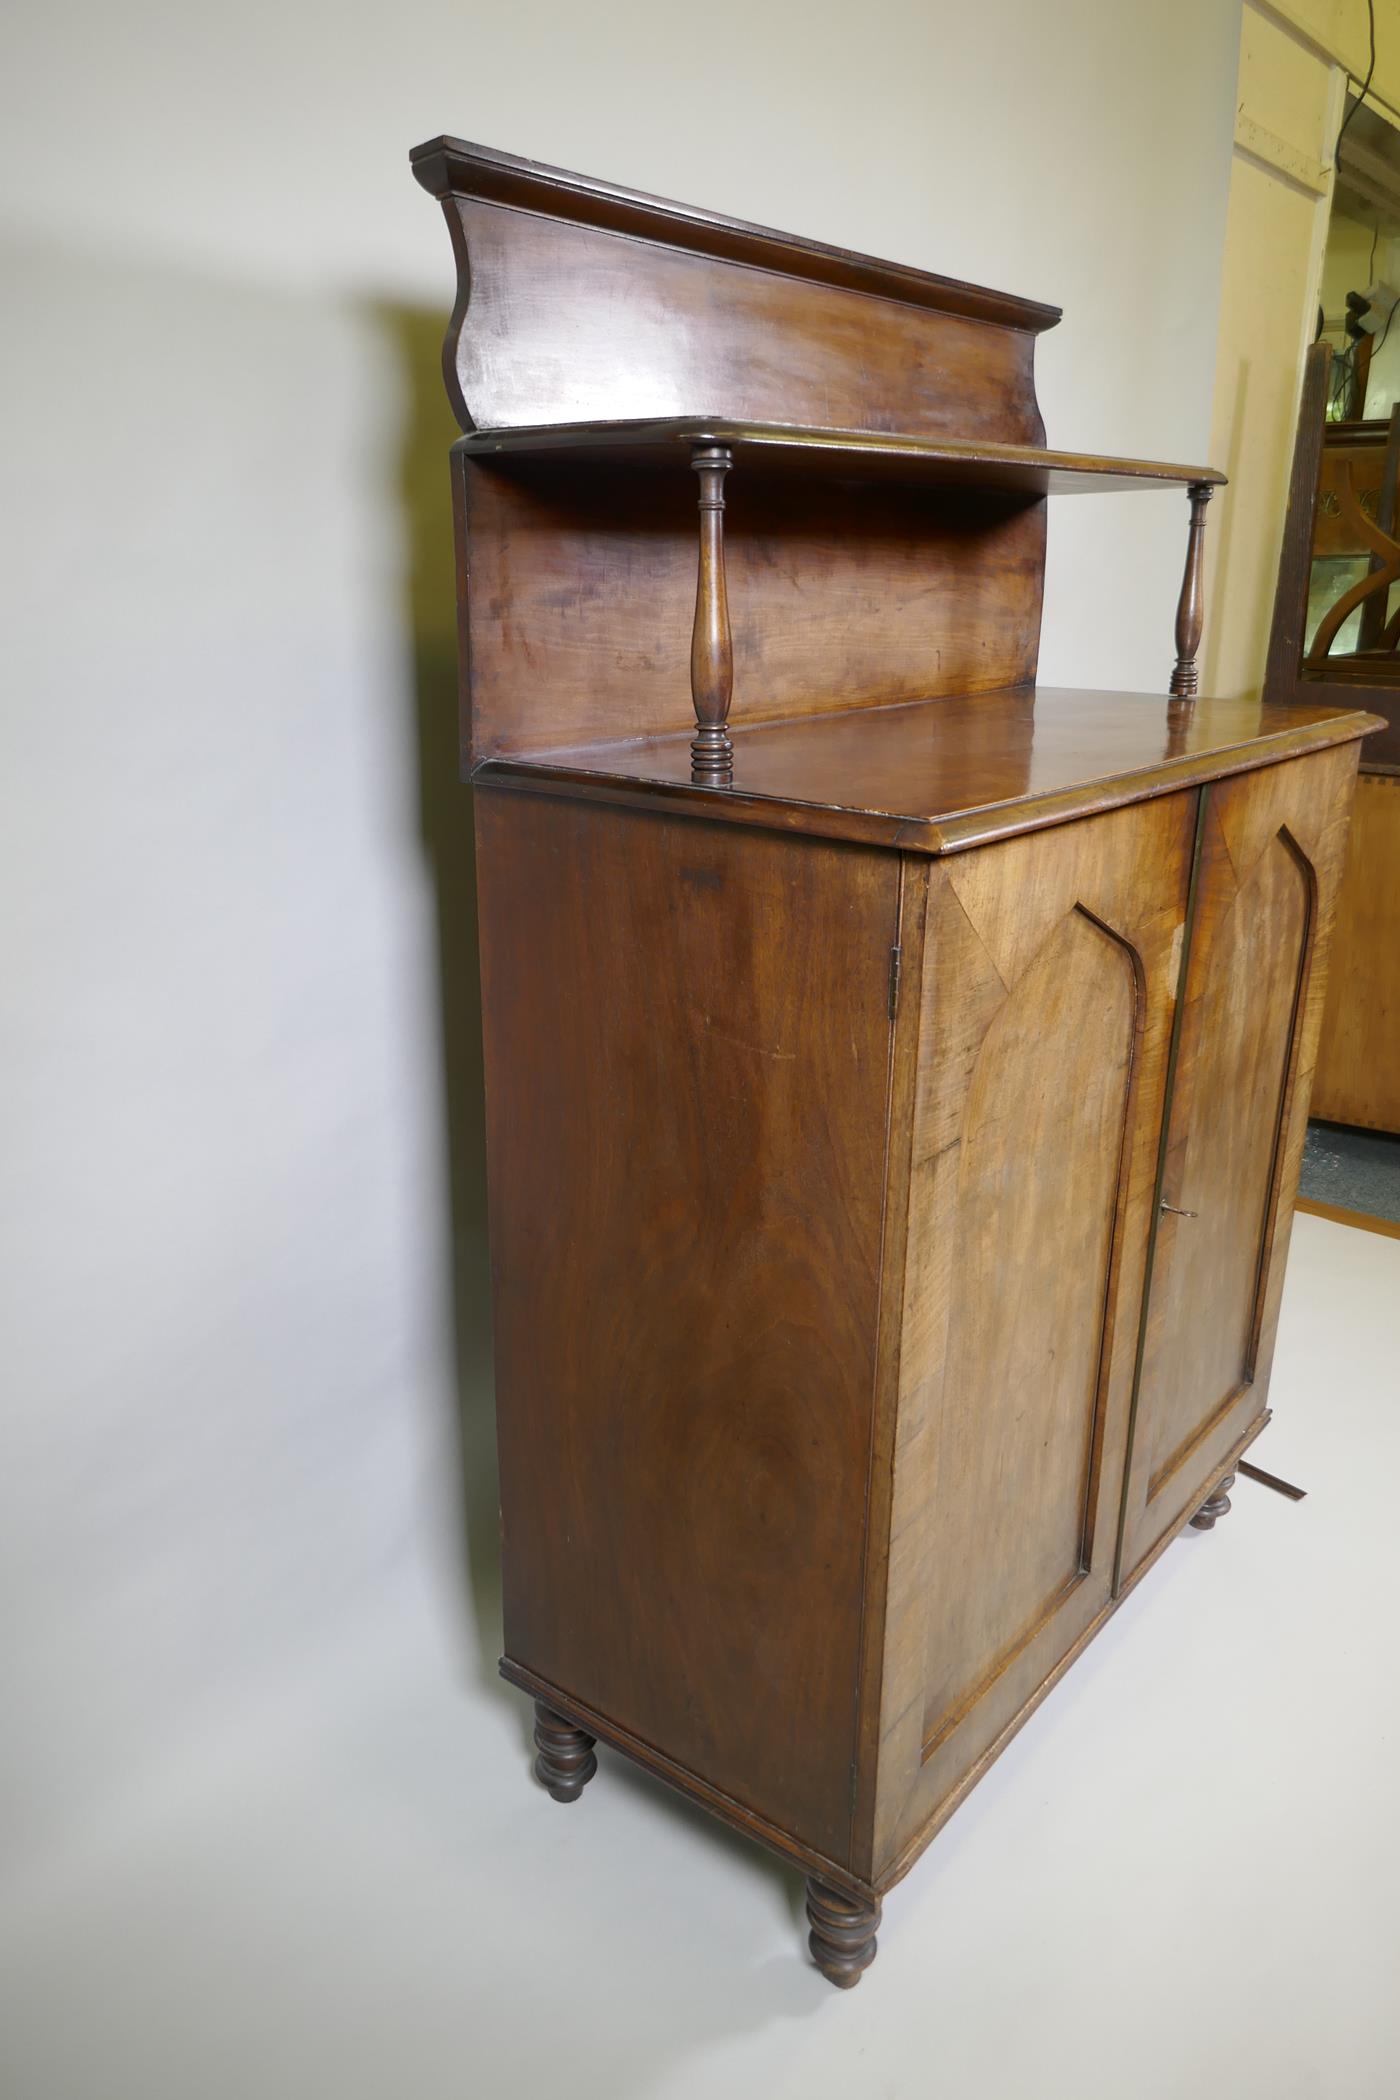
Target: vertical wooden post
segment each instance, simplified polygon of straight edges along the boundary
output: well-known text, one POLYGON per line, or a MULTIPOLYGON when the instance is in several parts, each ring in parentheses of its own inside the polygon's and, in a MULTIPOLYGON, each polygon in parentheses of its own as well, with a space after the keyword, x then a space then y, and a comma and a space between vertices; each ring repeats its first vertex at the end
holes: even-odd
MULTIPOLYGON (((1400 403, 1392 408, 1388 432, 1380 495, 1375 522, 1380 534, 1393 541, 1397 533, 1396 510, 1397 489, 1400 485, 1400 403)), ((1373 588, 1362 602, 1356 653, 1385 650, 1388 621, 1389 582, 1373 588)), ((1381 554, 1373 552, 1368 567, 1368 577, 1376 577, 1385 573, 1386 563, 1381 554)))
POLYGON ((1213 492, 1211 483, 1189 484, 1190 518, 1186 559, 1176 618, 1175 638, 1177 655, 1170 682, 1170 692, 1173 697, 1194 699, 1198 690, 1198 670, 1196 660, 1202 634, 1204 614, 1203 586, 1205 511, 1213 492))
POLYGON ((733 777, 733 746, 726 726, 733 685, 733 651, 727 604, 723 533, 724 477, 733 464, 732 453, 726 448, 711 445, 694 447, 690 461, 699 478, 699 556, 691 660, 692 695, 698 728, 691 745, 693 782, 729 786, 733 777))

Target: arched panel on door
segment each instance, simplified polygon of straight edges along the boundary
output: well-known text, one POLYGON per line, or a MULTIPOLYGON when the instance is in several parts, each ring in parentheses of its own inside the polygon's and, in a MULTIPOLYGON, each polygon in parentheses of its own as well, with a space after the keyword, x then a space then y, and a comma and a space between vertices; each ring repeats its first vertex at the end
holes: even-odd
POLYGON ((1279 828, 1241 879, 1225 849, 1217 858, 1209 942, 1191 990, 1186 1028, 1191 1029, 1189 1097, 1178 1091, 1163 1192, 1156 1262, 1162 1295, 1152 1306, 1168 1334, 1153 1365, 1148 1500, 1156 1500, 1252 1379, 1262 1252, 1274 1193, 1279 1137, 1307 951, 1312 892, 1311 869, 1284 826, 1279 828))
POLYGON ((1061 918, 1021 975, 1002 991, 971 1068, 962 1120, 946 1385, 965 1402, 945 1418, 936 1461, 935 1520, 944 1550, 963 1573, 957 1588, 941 1593, 929 1613, 924 1754, 930 1755, 1082 1580, 1093 1561, 1095 1493, 1107 1302, 1142 994, 1140 961, 1131 947, 1079 905, 1061 918), (1043 1163, 1031 1180, 1021 1173, 1027 1157, 1043 1163), (1007 1510, 1021 1513, 1010 1530, 998 1518, 1007 1510))
POLYGON ((1130 1439, 1129 1473, 1117 1584, 1119 1588, 1200 1499, 1264 1421, 1268 1369, 1315 1042, 1319 987, 1317 941, 1322 912, 1319 867, 1331 872, 1339 855, 1331 779, 1283 765, 1212 786, 1204 803, 1159 1178, 1157 1217, 1130 1439))

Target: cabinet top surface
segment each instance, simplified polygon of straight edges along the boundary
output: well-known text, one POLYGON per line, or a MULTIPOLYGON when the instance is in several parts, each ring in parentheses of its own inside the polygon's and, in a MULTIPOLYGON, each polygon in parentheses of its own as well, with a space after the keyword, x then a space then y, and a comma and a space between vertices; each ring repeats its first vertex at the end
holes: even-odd
POLYGON ((569 793, 933 853, 956 851, 1357 738, 1383 724, 1361 709, 1204 698, 1188 708, 1157 695, 1041 687, 856 710, 747 727, 733 722, 734 778, 730 788, 692 786, 688 734, 576 746, 526 758, 488 759, 473 776, 484 784, 569 793))

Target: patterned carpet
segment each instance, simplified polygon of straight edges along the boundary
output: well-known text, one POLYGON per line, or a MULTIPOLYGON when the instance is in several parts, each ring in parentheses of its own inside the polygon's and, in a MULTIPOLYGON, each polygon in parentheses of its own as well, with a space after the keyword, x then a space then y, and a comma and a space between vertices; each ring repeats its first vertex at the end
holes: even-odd
POLYGON ((1321 1122, 1311 1122, 1308 1129, 1299 1193, 1304 1198, 1400 1222, 1400 1138, 1321 1122))

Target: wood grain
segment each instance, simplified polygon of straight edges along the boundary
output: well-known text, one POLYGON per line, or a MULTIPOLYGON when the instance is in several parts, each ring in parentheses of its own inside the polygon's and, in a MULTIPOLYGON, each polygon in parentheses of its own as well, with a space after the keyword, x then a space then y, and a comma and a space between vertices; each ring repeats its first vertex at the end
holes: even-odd
MULTIPOLYGON (((1014 496, 967 502, 903 488, 807 487, 735 470, 725 477, 725 576, 735 669, 729 729, 796 715, 822 716, 941 693, 988 691, 1033 679, 1039 644, 1045 507, 1014 496)), ((456 455, 462 554, 464 750, 469 765, 493 756, 675 734, 684 736, 687 780, 692 713, 690 656, 696 595, 695 475, 679 451, 668 474, 535 462, 493 468, 456 455)))
POLYGON ((1034 334, 1059 313, 923 273, 880 264, 636 196, 619 211, 620 192, 553 169, 517 174, 504 202, 500 160, 457 142, 435 141, 412 156, 416 174, 443 203, 457 258, 460 285, 443 361, 450 396, 463 429, 687 416, 971 436, 1038 445, 1044 438, 1033 383, 1034 334))
POLYGON ((1317 507, 1311 552, 1314 557, 1350 556, 1368 551, 1365 541, 1356 531, 1351 504, 1356 503, 1388 531, 1387 509, 1394 518, 1394 492, 1391 423, 1387 419, 1367 422, 1326 424, 1323 429, 1317 507))
POLYGON ((1204 801, 1194 911, 1169 1116, 1162 1145, 1159 1213, 1133 1426, 1119 1575, 1129 1573, 1162 1533, 1200 1502, 1202 1486, 1261 1404, 1269 1369, 1324 995, 1327 945, 1356 761, 1355 745, 1302 764, 1295 762, 1215 786, 1204 801))
POLYGON ((814 719, 744 727, 737 702, 730 721, 735 751, 733 787, 719 794, 691 787, 688 735, 579 747, 521 760, 492 761, 478 777, 526 791, 570 792, 737 823, 889 845, 920 853, 953 853, 1348 741, 1354 744, 1374 717, 1336 705, 1201 700, 1188 710, 1157 695, 1024 687, 878 709, 847 709, 814 719))
POLYGON ((823 1853, 843 1861, 848 1850, 864 1559, 862 1510, 875 1380, 888 1079, 890 953, 896 936, 899 862, 892 856, 483 792, 478 828, 506 1654, 823 1853))
POLYGON ((724 507, 723 482, 732 465, 732 453, 719 446, 700 446, 692 453, 692 465, 699 478, 699 533, 696 596, 691 645, 691 690, 697 727, 691 746, 693 779, 707 785, 728 785, 732 778, 732 745, 726 727, 733 686, 733 644, 728 611, 723 525, 724 507))
POLYGON ((541 1784, 557 1802, 566 1803, 576 1801, 596 1771, 595 1738, 572 1724, 538 1698, 535 1703, 534 1741, 536 1746, 535 1773, 541 1784))
POLYGON ((1234 1474, 1228 1474, 1219 1481, 1189 1520, 1190 1527, 1201 1532, 1212 1530, 1219 1521, 1230 1512, 1232 1504, 1228 1489, 1234 1484, 1234 1474))
POLYGON ((809 1948, 816 1966, 837 1988, 848 1989, 854 1987, 876 1956, 881 1907, 879 1900, 863 1901, 828 1887, 815 1877, 808 1877, 806 1892, 806 1910, 810 1928, 809 1948))
POLYGON ((1043 437, 1032 375, 1033 337, 1023 332, 678 250, 642 250, 631 236, 530 216, 475 200, 456 200, 470 289, 456 339, 454 403, 466 429, 618 419, 709 417, 993 438, 1036 445, 1043 437))
POLYGON ((1355 706, 1372 716, 1365 762, 1372 768, 1400 769, 1400 685, 1394 662, 1369 656, 1331 657, 1320 663, 1304 662, 1303 652, 1313 555, 1320 538, 1331 543, 1321 494, 1331 354, 1330 346, 1318 342, 1307 353, 1264 684, 1264 696, 1271 702, 1313 704, 1320 702, 1355 706))
POLYGON ((876 1881, 941 1806, 1102 1607, 1110 1592, 1136 1334, 1175 979, 1194 831, 1194 796, 1180 795, 935 864, 930 877, 910 1182, 876 1793, 853 1863, 876 1881))
POLYGON ((699 207, 669 200, 450 136, 440 136, 411 149, 409 159, 415 178, 434 197, 478 197, 531 213, 627 233, 643 241, 720 257, 793 277, 893 299, 939 313, 960 314, 997 325, 1040 331, 1055 325, 1062 316, 1058 306, 981 287, 902 264, 890 263, 808 237, 781 232, 699 207))
POLYGON ((1333 1121, 1400 1134, 1400 778, 1362 773, 1357 783, 1346 866, 1337 902, 1328 991, 1313 1092, 1313 1114, 1333 1121))
POLYGON ((1204 542, 1206 511, 1213 489, 1208 481, 1195 481, 1190 488, 1190 516, 1187 551, 1178 603, 1175 631, 1176 659, 1171 675, 1169 689, 1173 696, 1194 701, 1199 681, 1196 659, 1203 630, 1204 606, 1204 542))
POLYGON ((1322 467, 1326 407, 1330 389, 1332 350, 1321 341, 1310 348, 1305 357, 1298 416, 1265 673, 1264 693, 1270 700, 1285 701, 1298 695, 1302 677, 1307 609, 1322 467))
POLYGON ((1283 823, 1267 837, 1250 836, 1237 864, 1227 842, 1228 792, 1221 789, 1207 804, 1201 863, 1201 890, 1164 1174, 1141 1425, 1150 1466, 1147 1496, 1153 1501, 1224 1407, 1243 1394, 1251 1379, 1260 1254, 1274 1179, 1279 1122, 1314 908, 1312 867, 1283 823))
MULTIPOLYGON (((1206 470, 1049 452, 1034 395, 1033 339, 1055 310, 443 139, 414 154, 415 173, 444 204, 459 266, 447 381, 467 436, 453 449, 465 765, 476 790, 506 1655, 501 1673, 537 1701, 537 1772, 559 1800, 575 1800, 608 1743, 806 1871, 813 1957, 844 1988, 873 1958, 880 1900, 1181 1527, 1219 1516, 1234 1465, 1268 1419, 1267 1390, 1350 787, 1372 686, 1338 671, 1311 685, 1295 649, 1267 704, 1035 689, 1049 492, 1185 480, 1197 511, 1178 628, 1178 688, 1192 685, 1206 470)), ((1300 445, 1288 547, 1310 534, 1317 462, 1300 445)))
POLYGON ((945 1414, 938 1440, 931 1524, 960 1580, 928 1628, 924 1757, 931 1756, 975 1702, 1080 1584, 1092 1562, 1104 1313, 1140 1004, 1138 954, 1076 904, 1041 942, 1024 970, 1005 979, 981 940, 960 988, 969 1015, 987 1019, 963 1101, 945 1389, 967 1403, 945 1414), (1059 1160, 1059 1172, 1038 1175, 1013 1205, 1004 1197, 1026 1155, 1059 1160), (1016 1278, 1017 1317, 1007 1318, 1002 1295, 1007 1277, 1016 1278))
POLYGON ((989 439, 929 438, 909 432, 847 430, 834 426, 748 423, 712 416, 547 425, 475 432, 457 442, 461 456, 507 464, 518 457, 667 468, 697 443, 720 444, 735 452, 745 468, 783 477, 824 478, 848 484, 904 482, 924 488, 1033 496, 1123 492, 1183 484, 1206 490, 1224 483, 1225 476, 1212 468, 1062 451, 989 439))
MULTIPOLYGON (((1178 1524, 1167 1531, 1116 1594, 1111 1596, 1066 1651, 1035 1686, 999 1732, 923 1822, 917 1824, 902 1850, 894 1856, 872 1884, 862 1884, 857 1893, 886 1894, 906 1875, 952 1815, 1043 1704, 1097 1634, 1187 1526, 1186 1512, 1178 1524)), ((1228 1472, 1268 1425, 1271 1413, 1266 1409, 1249 1427, 1220 1473, 1228 1472)))

